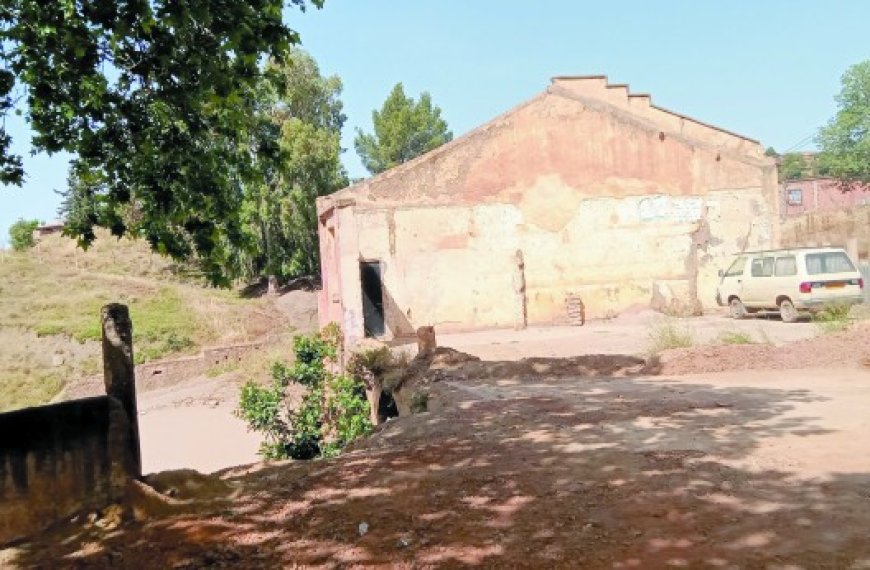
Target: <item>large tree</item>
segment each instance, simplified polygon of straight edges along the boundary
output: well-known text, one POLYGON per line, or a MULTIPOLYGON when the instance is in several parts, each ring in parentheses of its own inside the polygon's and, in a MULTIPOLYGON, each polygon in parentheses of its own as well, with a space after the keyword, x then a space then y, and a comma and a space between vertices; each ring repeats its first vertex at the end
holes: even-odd
POLYGON ((348 180, 340 159, 342 150, 340 144, 341 129, 346 119, 340 99, 342 84, 338 76, 322 77, 315 61, 301 49, 294 49, 284 64, 270 64, 270 71, 283 78, 278 89, 267 83, 261 85, 259 118, 260 122, 256 144, 259 149, 257 163, 259 177, 246 185, 243 212, 245 230, 249 238, 247 254, 240 257, 235 274, 243 278, 264 275, 286 278, 316 273, 319 263, 315 201, 317 197, 331 193, 347 185, 348 180))
POLYGON ((852 188, 855 183, 870 184, 870 60, 866 60, 849 68, 843 76, 841 90, 836 99, 838 104, 839 110, 829 123, 820 130, 818 141, 822 151, 820 158, 821 165, 826 172, 841 180, 845 189, 852 188))
POLYGON ((391 92, 380 111, 376 110, 372 113, 374 132, 370 135, 357 128, 355 147, 366 169, 373 174, 379 173, 408 161, 437 147, 452 140, 453 136, 446 123, 441 117, 441 110, 432 103, 430 94, 423 91, 418 102, 405 94, 402 84, 398 82, 391 92))
MULTIPOLYGON (((281 21, 284 0, 5 0, 0 7, 0 43, 4 65, 0 75, 0 117, 13 110, 19 96, 25 101, 35 151, 73 153, 72 174, 94 208, 67 228, 84 246, 92 242, 96 225, 109 228, 113 234, 145 237, 155 250, 179 258, 197 257, 214 282, 224 281, 230 246, 244 239, 240 218, 244 183, 255 175, 255 157, 249 142, 257 127, 256 90, 261 81, 261 62, 267 56, 282 62, 292 44, 299 42, 298 35, 281 21)), ((0 130, 0 182, 19 185, 25 180, 20 158, 11 154, 9 133, 0 130)), ((288 0, 304 10, 306 0, 288 0)), ((310 0, 318 8, 324 0, 310 0)))

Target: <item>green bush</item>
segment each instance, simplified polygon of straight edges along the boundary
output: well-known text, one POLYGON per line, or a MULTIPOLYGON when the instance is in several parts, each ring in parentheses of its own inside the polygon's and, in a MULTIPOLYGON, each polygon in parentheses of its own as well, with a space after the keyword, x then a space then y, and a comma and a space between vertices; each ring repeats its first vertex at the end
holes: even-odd
POLYGON ((267 459, 330 457, 336 455, 352 441, 370 432, 369 406, 362 382, 350 375, 334 374, 327 369, 325 361, 336 357, 339 338, 335 328, 328 328, 317 335, 295 337, 294 342, 295 362, 289 366, 278 361, 272 365, 272 383, 265 387, 249 381, 242 388, 238 415, 248 423, 250 429, 263 433, 265 437, 259 452, 267 459), (285 388, 292 382, 305 386, 307 390, 299 406, 291 410, 286 403, 285 388))
POLYGON ((39 225, 39 220, 25 220, 20 218, 10 226, 9 231, 10 241, 12 248, 16 251, 23 251, 34 246, 35 244, 33 233, 39 225))

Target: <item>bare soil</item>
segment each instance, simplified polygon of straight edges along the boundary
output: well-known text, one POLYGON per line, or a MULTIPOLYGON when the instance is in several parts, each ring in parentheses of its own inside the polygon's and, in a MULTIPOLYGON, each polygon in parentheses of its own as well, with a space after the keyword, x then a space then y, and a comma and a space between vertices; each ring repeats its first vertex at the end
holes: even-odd
POLYGON ((870 325, 863 323, 843 332, 821 335, 780 346, 763 344, 741 345, 713 345, 671 350, 662 355, 656 371, 662 374, 671 375, 694 374, 735 370, 784 370, 812 368, 870 366, 870 325))
MULTIPOLYGON (((771 372, 767 370, 681 376, 646 376, 634 357, 595 356, 565 361, 549 358, 488 362, 443 349, 430 367, 409 378, 410 385, 430 391, 430 411, 387 423, 345 455, 324 461, 258 464, 220 471, 211 482, 159 484, 171 509, 143 508, 139 520, 120 520, 114 510, 66 524, 30 543, 0 552, 0 565, 49 568, 354 567, 424 568, 479 567, 534 568, 635 568, 690 567, 755 568, 864 568, 870 566, 870 438, 870 371, 858 365, 853 353, 862 346, 825 336, 823 346, 835 354, 816 356, 846 367, 771 372), (208 490, 198 500, 196 488, 208 490)), ((759 347, 744 345, 726 348, 751 352, 759 347)))

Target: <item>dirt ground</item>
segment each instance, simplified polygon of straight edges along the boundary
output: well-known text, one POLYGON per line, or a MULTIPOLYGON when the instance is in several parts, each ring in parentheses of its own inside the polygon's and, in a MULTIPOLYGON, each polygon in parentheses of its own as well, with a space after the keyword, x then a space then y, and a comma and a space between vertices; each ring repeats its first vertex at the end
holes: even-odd
POLYGON ((851 346, 827 336, 821 346, 838 354, 842 367, 737 371, 679 376, 651 375, 628 356, 476 362, 448 366, 429 374, 430 412, 388 422, 349 453, 328 461, 258 464, 218 472, 227 489, 222 500, 178 501, 174 511, 116 526, 76 521, 0 554, 0 565, 49 568, 354 567, 431 568, 476 566, 518 568, 870 568, 870 370, 854 360, 851 346))
POLYGON ((730 332, 744 333, 757 343, 769 343, 776 346, 816 336, 820 330, 812 322, 783 323, 776 317, 755 317, 742 320, 729 319, 721 312, 693 318, 671 319, 653 311, 645 311, 623 314, 613 319, 589 321, 582 327, 563 326, 533 327, 518 332, 510 329, 438 335, 439 345, 452 347, 488 360, 516 360, 526 357, 565 357, 583 354, 644 354, 650 347, 650 333, 658 326, 668 322, 688 332, 698 345, 715 343, 722 334, 730 332))

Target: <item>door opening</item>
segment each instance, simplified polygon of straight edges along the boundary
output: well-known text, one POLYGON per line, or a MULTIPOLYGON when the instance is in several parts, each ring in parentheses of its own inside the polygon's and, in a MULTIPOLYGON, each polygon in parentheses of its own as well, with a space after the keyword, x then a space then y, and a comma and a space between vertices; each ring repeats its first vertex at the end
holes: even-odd
POLYGON ((385 335, 385 322, 382 279, 382 270, 380 261, 361 262, 360 267, 362 292, 364 328, 366 337, 379 337, 385 335))

